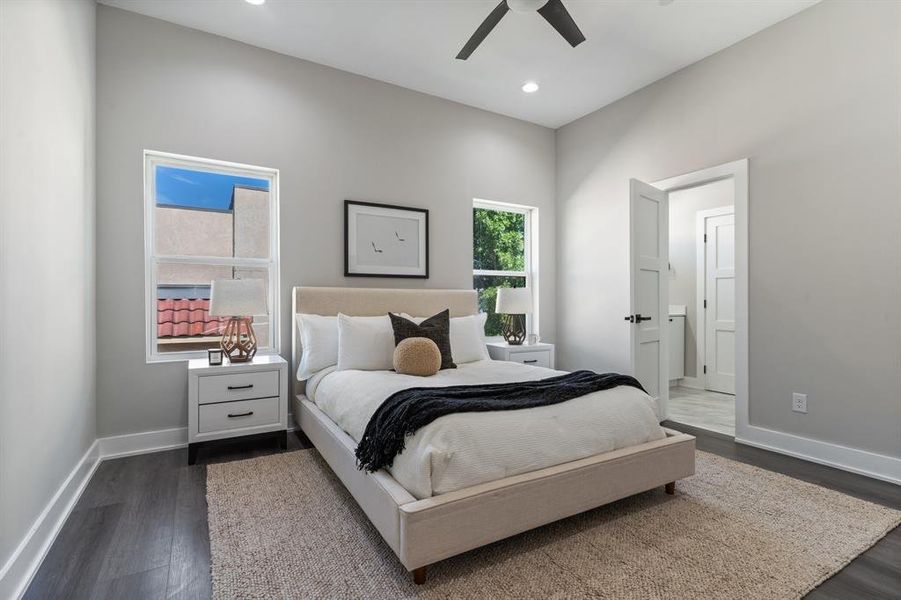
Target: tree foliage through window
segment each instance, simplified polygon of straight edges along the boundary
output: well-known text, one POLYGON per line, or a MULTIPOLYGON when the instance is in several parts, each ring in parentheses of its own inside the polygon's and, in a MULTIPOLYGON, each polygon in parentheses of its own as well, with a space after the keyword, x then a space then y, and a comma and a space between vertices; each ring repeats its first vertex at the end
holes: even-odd
POLYGON ((474 270, 511 271, 525 271, 524 237, 525 233, 525 215, 521 213, 475 208, 473 208, 474 270))

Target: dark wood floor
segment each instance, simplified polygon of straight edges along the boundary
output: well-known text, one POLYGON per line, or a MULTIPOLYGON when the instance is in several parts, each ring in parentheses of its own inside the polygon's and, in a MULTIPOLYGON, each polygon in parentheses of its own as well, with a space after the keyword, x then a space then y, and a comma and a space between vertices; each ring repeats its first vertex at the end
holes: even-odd
MULTIPOLYGON (((132 599, 209 598, 211 593, 209 575, 210 555, 205 496, 206 464, 252 457, 278 451, 274 442, 260 441, 203 449, 195 466, 187 466, 187 450, 176 450, 107 461, 101 464, 59 535, 26 594, 27 599, 127 598, 132 599)), ((698 448, 892 507, 901 509, 901 487, 738 444, 728 437, 669 422, 668 426, 696 435, 698 448)), ((901 529, 897 529, 808 596, 814 599, 901 599, 901 529)), ((289 434, 289 451, 309 447, 309 442, 301 436, 289 434)))
MULTIPOLYGON (((201 599, 210 597, 210 556, 206 503, 206 464, 248 458, 280 451, 275 441, 258 440, 250 442, 237 442, 201 449, 195 465, 188 466, 186 449, 115 459, 101 463, 44 561, 25 595, 26 600, 51 599, 201 599)), ((294 434, 288 434, 288 451, 311 447, 309 441, 294 434)))

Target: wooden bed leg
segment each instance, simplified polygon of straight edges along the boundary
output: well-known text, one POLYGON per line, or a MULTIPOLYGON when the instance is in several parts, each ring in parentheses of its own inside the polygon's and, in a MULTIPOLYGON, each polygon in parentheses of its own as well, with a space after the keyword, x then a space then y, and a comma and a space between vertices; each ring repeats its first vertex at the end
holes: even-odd
POLYGON ((675 482, 671 482, 666 484, 665 485, 665 493, 670 495, 674 495, 675 493, 675 482))
POLYGON ((423 566, 412 570, 414 583, 417 585, 421 585, 425 583, 427 576, 427 566, 423 566))

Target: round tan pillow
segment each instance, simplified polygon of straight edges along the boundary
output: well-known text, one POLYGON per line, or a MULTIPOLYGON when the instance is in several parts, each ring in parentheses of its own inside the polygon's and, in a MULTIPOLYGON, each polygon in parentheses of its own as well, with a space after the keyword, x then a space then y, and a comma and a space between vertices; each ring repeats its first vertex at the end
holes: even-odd
POLYGON ((393 356, 393 365, 396 373, 419 376, 430 376, 436 374, 439 370, 442 362, 440 350, 433 340, 423 337, 411 337, 403 340, 396 346, 393 356))

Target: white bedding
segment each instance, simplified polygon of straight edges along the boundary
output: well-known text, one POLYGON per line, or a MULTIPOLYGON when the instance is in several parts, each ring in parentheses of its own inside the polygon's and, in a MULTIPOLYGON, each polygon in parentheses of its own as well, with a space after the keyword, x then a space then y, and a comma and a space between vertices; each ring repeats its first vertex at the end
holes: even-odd
MULTIPOLYGON (((439 418, 407 439, 405 450, 395 458, 389 473, 414 496, 420 499, 630 446, 664 438, 665 434, 658 422, 655 401, 637 388, 622 386, 553 405, 520 410, 452 414, 439 418)), ((485 360, 461 365, 426 378, 398 374, 390 371, 324 370, 307 381, 307 396, 358 443, 371 417, 383 401, 394 392, 411 387, 426 387, 535 380, 558 375, 564 372, 510 362, 485 360)))

